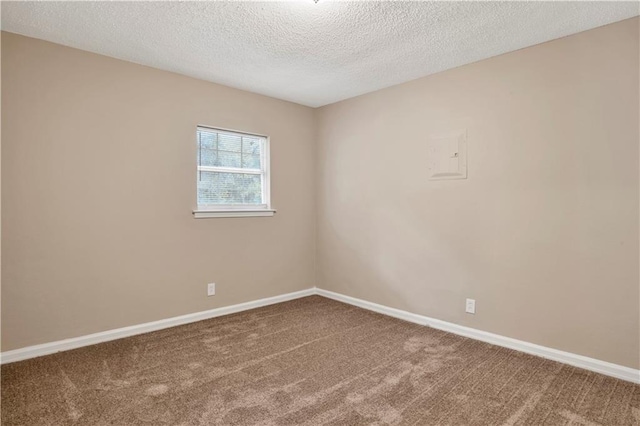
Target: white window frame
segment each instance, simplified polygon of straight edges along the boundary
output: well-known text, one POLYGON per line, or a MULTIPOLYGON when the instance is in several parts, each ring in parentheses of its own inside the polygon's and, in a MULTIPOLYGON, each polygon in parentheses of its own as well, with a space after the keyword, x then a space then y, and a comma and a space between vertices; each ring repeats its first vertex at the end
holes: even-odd
POLYGON ((217 167, 196 165, 196 204, 197 202, 197 180, 201 171, 251 174, 256 174, 261 175, 262 185, 262 204, 227 204, 197 205, 197 207, 193 212, 194 218, 246 217, 258 217, 273 216, 276 211, 271 207, 270 186, 270 140, 269 136, 221 128, 202 125, 198 125, 196 129, 196 147, 199 149, 198 131, 201 129, 244 137, 250 137, 259 138, 264 140, 264 145, 261 151, 261 169, 250 169, 227 167, 217 167))

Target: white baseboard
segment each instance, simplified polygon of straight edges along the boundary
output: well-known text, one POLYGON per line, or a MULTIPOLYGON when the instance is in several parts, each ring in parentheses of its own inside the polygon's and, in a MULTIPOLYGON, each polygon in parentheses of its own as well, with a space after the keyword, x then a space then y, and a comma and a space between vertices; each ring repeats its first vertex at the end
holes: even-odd
POLYGON ((7 351, 0 354, 0 363, 5 364, 86 346, 159 330, 212 318, 248 310, 283 302, 315 294, 315 287, 309 289, 248 302, 170 318, 111 330, 78 337, 7 351))
POLYGON ((595 372, 620 379, 640 384, 640 370, 635 369, 547 347, 471 328, 389 307, 322 289, 316 288, 316 294, 355 306, 411 322, 427 326, 474 339, 523 352, 595 372))
POLYGON ((283 302, 315 294, 403 320, 427 326, 496 345, 516 350, 628 381, 640 384, 640 370, 635 369, 515 339, 408 312, 326 290, 317 288, 310 288, 305 290, 215 309, 170 318, 73 338, 8 351, 0 353, 0 363, 5 364, 118 339, 221 316, 283 302))

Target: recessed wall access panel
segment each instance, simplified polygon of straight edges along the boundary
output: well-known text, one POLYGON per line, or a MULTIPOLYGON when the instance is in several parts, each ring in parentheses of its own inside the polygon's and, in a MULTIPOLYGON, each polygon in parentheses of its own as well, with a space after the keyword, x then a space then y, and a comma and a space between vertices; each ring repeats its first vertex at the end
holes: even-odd
POLYGON ((441 135, 435 135, 428 138, 428 166, 429 180, 463 179, 467 179, 467 134, 466 130, 461 130, 441 135))

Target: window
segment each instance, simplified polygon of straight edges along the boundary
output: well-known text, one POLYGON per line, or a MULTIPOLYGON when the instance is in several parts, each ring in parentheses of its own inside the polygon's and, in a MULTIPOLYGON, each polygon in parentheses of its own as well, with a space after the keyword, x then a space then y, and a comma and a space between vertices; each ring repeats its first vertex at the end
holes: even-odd
POLYGON ((269 139, 263 136, 198 126, 197 131, 197 208, 194 212, 195 218, 214 217, 271 216, 276 212, 270 207, 269 157, 269 139))

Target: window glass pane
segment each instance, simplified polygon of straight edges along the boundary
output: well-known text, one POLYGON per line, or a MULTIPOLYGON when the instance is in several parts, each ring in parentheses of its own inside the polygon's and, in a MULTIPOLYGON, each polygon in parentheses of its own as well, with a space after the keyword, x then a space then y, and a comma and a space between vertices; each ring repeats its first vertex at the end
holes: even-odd
POLYGON ((199 171, 198 188, 198 205, 229 204, 262 204, 262 195, 261 176, 252 174, 211 172, 199 171))
POLYGON ((199 131, 198 134, 199 140, 202 148, 207 149, 217 149, 217 133, 204 131, 199 131))
POLYGON ((217 150, 202 148, 198 150, 198 164, 204 166, 213 166, 217 165, 217 150))
POLYGON ((221 167, 230 167, 241 168, 241 153, 237 152, 218 151, 217 159, 214 165, 221 167))
POLYGON ((199 146, 197 155, 198 165, 212 167, 226 167, 241 168, 262 169, 262 151, 264 148, 264 139, 259 137, 230 134, 199 128, 198 133, 199 146))
POLYGON ((233 152, 241 152, 241 136, 235 135, 226 134, 218 133, 218 149, 221 150, 233 152))
POLYGON ((243 137, 242 145, 242 149, 243 153, 246 153, 256 155, 261 155, 261 146, 260 139, 255 138, 243 137))
POLYGON ((242 167, 244 168, 257 169, 261 169, 261 157, 258 155, 247 154, 243 154, 242 159, 242 167))

